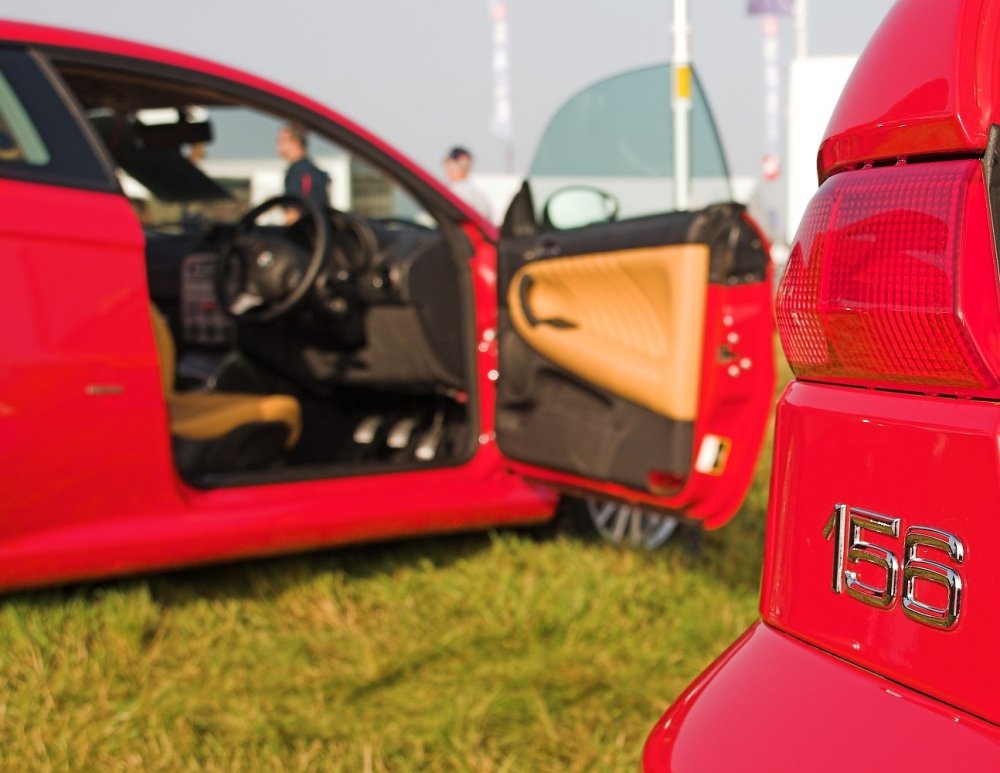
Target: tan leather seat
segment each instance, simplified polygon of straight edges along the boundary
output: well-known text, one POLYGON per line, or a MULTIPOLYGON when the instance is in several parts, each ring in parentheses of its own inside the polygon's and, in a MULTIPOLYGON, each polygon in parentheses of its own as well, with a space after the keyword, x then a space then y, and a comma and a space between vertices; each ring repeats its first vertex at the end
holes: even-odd
POLYGON ((237 427, 256 422, 281 422, 288 426, 289 432, 286 447, 291 448, 297 440, 301 429, 299 404, 294 398, 286 395, 257 395, 253 394, 184 392, 173 394, 168 402, 172 435, 193 440, 205 440, 223 436, 237 427))
POLYGON ((265 395, 232 393, 176 392, 174 388, 176 360, 175 344, 166 320, 155 306, 151 306, 152 329, 160 362, 162 386, 169 413, 171 433, 175 439, 190 441, 211 441, 224 438, 235 430, 259 424, 284 424, 288 431, 283 445, 289 449, 296 443, 301 431, 301 410, 297 399, 287 395, 265 395))

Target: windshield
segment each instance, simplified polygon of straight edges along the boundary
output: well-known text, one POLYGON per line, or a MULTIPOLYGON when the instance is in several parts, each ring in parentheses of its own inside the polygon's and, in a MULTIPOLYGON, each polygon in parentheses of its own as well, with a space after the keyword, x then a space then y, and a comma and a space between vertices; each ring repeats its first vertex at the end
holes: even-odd
MULTIPOLYGON (((564 104, 548 124, 530 169, 529 180, 539 217, 553 192, 569 186, 592 186, 617 198, 619 206, 617 216, 622 219, 674 210, 673 123, 671 100, 672 67, 667 63, 630 72, 604 80, 581 91, 564 104)), ((709 106, 696 75, 692 72, 691 145, 691 207, 696 208, 732 198, 727 164, 709 106)))

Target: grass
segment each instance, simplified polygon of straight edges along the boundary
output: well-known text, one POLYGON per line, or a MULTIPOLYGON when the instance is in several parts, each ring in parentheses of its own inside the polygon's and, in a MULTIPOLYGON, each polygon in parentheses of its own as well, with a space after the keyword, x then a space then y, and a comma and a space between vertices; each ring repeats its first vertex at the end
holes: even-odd
POLYGON ((403 541, 17 595, 0 602, 0 768, 14 770, 150 770, 547 771, 636 770, 644 737, 678 692, 756 618, 770 454, 766 448, 750 495, 737 518, 721 531, 708 534, 695 554, 680 540, 655 553, 638 553, 564 536, 550 539, 512 532, 403 541))

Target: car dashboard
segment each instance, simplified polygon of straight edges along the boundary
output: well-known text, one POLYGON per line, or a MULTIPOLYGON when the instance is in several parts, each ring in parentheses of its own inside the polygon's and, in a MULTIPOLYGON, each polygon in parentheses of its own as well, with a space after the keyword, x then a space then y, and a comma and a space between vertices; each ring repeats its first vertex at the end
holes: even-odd
POLYGON ((166 316, 178 346, 178 376, 182 386, 212 388, 219 364, 236 350, 307 391, 324 392, 335 386, 351 385, 419 392, 437 392, 461 389, 463 380, 460 272, 437 231, 408 221, 344 218, 343 213, 330 212, 335 225, 333 250, 342 251, 337 261, 329 257, 304 302, 288 316, 272 322, 251 322, 232 318, 218 303, 217 276, 233 227, 221 222, 175 232, 147 229, 147 272, 151 298, 166 316))

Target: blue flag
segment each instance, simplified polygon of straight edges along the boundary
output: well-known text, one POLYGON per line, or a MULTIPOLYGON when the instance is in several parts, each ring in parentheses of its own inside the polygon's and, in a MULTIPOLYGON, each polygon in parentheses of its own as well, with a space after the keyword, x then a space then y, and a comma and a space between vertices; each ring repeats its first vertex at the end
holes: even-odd
POLYGON ((793 15, 794 9, 794 0, 748 0, 748 13, 752 15, 793 15))

